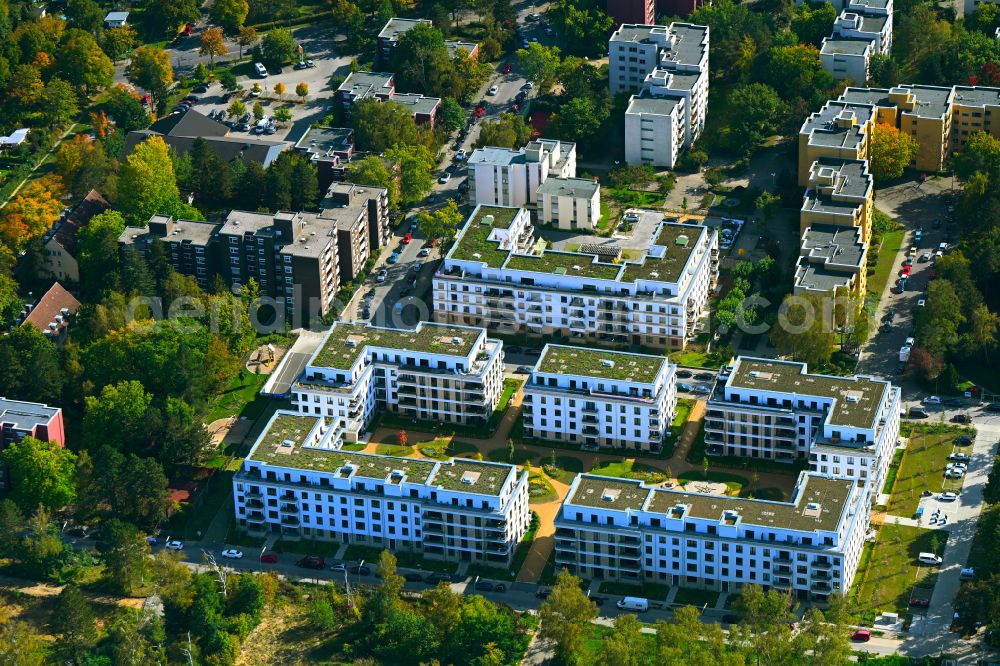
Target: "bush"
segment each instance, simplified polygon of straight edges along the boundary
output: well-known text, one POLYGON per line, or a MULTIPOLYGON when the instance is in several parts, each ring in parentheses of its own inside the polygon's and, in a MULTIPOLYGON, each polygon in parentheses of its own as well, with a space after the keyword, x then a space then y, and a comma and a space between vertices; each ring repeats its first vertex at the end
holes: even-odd
POLYGON ((705 170, 705 180, 708 185, 714 187, 720 184, 724 178, 723 172, 718 167, 712 167, 705 170))

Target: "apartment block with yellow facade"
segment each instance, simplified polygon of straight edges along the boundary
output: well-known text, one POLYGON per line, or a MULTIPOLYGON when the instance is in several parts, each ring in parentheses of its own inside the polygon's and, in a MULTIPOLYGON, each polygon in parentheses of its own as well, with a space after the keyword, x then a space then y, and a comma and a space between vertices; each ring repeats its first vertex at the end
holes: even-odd
POLYGON ((839 101, 830 101, 819 111, 812 114, 807 118, 799 132, 799 161, 798 166, 799 182, 800 186, 808 186, 812 165, 822 158, 832 158, 844 160, 866 160, 868 155, 871 130, 876 114, 876 108, 870 105, 847 103, 839 101))
POLYGON ((839 296, 862 300, 866 294, 867 252, 868 244, 861 239, 861 229, 819 224, 806 229, 803 233, 794 279, 794 294, 812 294, 832 297, 839 296))
POLYGON ((956 86, 954 90, 952 120, 952 150, 957 151, 961 149, 970 136, 977 132, 981 131, 996 137, 1000 137, 1000 88, 956 86))
POLYGON ((804 235, 808 228, 820 224, 859 229, 861 240, 866 243, 870 242, 873 207, 873 180, 869 172, 867 161, 856 159, 844 159, 821 157, 811 165, 808 174, 807 185, 800 213, 800 235, 804 235))

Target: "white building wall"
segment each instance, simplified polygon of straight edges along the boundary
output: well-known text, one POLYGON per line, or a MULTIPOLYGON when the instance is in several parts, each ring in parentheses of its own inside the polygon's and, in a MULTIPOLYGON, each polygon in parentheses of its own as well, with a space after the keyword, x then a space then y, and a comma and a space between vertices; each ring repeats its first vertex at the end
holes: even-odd
POLYGON ((684 144, 683 120, 684 112, 682 104, 675 105, 670 114, 659 114, 638 112, 627 110, 625 116, 625 159, 627 164, 641 164, 646 163, 661 167, 673 167, 679 155, 679 147, 684 144))

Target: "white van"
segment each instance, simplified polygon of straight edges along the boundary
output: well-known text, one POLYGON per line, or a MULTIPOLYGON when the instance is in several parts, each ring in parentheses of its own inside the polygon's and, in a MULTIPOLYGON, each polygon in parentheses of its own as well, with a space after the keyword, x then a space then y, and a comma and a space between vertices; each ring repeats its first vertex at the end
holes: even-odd
POLYGON ((622 610, 629 610, 639 612, 646 612, 649 608, 649 602, 647 598, 631 597, 626 597, 617 602, 617 607, 622 610))
POLYGON ((259 62, 255 62, 254 65, 254 69, 257 75, 261 78, 265 78, 268 76, 268 72, 265 66, 259 62))
POLYGON ((918 556, 918 560, 921 564, 932 565, 938 565, 942 564, 942 558, 932 553, 926 552, 921 552, 918 556))

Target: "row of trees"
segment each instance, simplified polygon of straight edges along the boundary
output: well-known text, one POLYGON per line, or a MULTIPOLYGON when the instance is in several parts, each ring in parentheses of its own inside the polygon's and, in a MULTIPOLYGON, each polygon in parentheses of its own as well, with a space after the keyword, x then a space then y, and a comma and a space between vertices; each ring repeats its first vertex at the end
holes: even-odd
POLYGON ((672 621, 657 621, 655 637, 641 633, 642 625, 633 614, 625 614, 616 618, 613 629, 602 637, 596 653, 589 651, 586 644, 595 637, 596 628, 591 622, 598 617, 598 608, 581 590, 580 579, 562 570, 551 594, 541 607, 540 636, 554 643, 558 664, 594 663, 638 666, 648 664, 684 665, 703 664, 730 666, 758 663, 778 666, 800 664, 826 664, 840 666, 850 663, 849 614, 842 599, 836 597, 825 613, 813 607, 807 610, 793 635, 791 624, 795 619, 795 604, 790 595, 774 590, 766 593, 757 585, 746 585, 742 590, 741 623, 730 627, 728 638, 718 624, 705 623, 696 608, 689 606, 676 609, 672 621))

